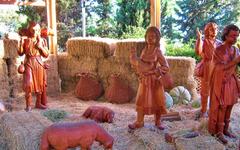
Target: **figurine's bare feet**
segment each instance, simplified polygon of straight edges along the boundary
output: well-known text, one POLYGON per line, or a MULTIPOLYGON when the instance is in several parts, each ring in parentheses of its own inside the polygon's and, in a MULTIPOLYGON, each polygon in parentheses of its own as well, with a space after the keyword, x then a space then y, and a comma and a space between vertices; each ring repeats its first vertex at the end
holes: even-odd
POLYGON ((228 142, 224 137, 223 133, 219 133, 215 136, 219 139, 217 140, 221 140, 219 141, 223 143, 223 144, 227 144, 228 142))
POLYGON ((236 138, 236 136, 228 131, 226 129, 224 132, 224 136, 225 135, 231 138, 236 138))
POLYGON ((144 123, 134 122, 136 123, 130 124, 127 126, 131 129, 135 129, 140 128, 144 126, 144 123))
POLYGON ((30 106, 29 106, 25 108, 25 111, 28 112, 32 110, 30 106))
POLYGON ((38 105, 36 105, 35 108, 42 109, 46 109, 47 107, 47 106, 40 104, 38 105))

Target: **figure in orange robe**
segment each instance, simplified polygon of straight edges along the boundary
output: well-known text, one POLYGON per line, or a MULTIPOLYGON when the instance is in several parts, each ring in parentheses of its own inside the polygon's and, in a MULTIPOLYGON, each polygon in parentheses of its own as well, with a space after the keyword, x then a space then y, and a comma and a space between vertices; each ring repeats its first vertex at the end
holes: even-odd
POLYGON ((197 55, 198 55, 202 58, 201 62, 202 60, 204 68, 203 71, 203 75, 201 78, 201 89, 200 93, 201 97, 201 110, 200 117, 207 117, 207 107, 209 92, 209 68, 211 60, 212 60, 213 52, 216 48, 217 46, 221 44, 222 43, 218 40, 216 38, 218 30, 218 25, 212 22, 210 22, 205 26, 204 30, 205 36, 203 40, 202 39, 202 33, 197 28, 197 39, 195 47, 195 51, 197 55))
POLYGON ((164 89, 161 77, 166 74, 169 70, 169 66, 167 62, 160 49, 159 44, 161 36, 160 31, 155 27, 149 27, 146 32, 145 37, 146 45, 141 54, 140 58, 136 56, 136 49, 131 50, 130 60, 131 64, 136 70, 139 76, 139 85, 137 94, 136 98, 136 102, 137 120, 133 124, 129 124, 129 129, 134 129, 139 128, 144 126, 144 115, 148 115, 155 114, 155 125, 160 129, 164 129, 161 125, 160 120, 161 114, 165 114, 167 113, 165 105, 165 100, 164 89))
POLYGON ((227 25, 224 29, 222 36, 223 44, 216 48, 214 52, 212 63, 212 69, 210 79, 210 104, 209 115, 208 130, 212 135, 216 135, 222 143, 226 144, 228 141, 224 137, 224 135, 228 136, 232 138, 236 138, 233 134, 228 131, 231 113, 233 106, 237 101, 239 92, 238 82, 236 74, 236 69, 237 65, 240 61, 239 50, 233 46, 237 41, 239 34, 239 28, 234 25, 227 25))
POLYGON ((21 37, 18 53, 21 56, 25 54, 24 67, 25 68, 23 74, 23 90, 25 91, 26 107, 26 111, 30 111, 31 109, 32 96, 32 92, 36 92, 36 98, 37 96, 35 108, 45 109, 46 107, 47 96, 46 95, 46 72, 45 70, 47 66, 44 64, 41 57, 43 57, 47 58, 49 54, 48 51, 47 43, 46 39, 41 38, 41 30, 40 25, 34 22, 29 22, 28 29, 28 34, 27 38, 25 38, 21 37))

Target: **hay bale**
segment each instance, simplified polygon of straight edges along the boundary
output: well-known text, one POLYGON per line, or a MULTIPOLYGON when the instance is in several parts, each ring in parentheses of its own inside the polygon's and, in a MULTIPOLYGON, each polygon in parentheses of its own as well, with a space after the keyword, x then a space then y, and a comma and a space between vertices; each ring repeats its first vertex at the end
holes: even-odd
POLYGON ((39 149, 40 139, 42 133, 44 129, 50 125, 51 125, 51 122, 44 117, 39 114, 40 113, 34 112, 15 112, 13 113, 5 113, 0 119, 0 129, 2 132, 2 134, 5 138, 7 144, 7 148, 5 149, 14 150, 37 150, 39 149))
POLYGON ((4 56, 5 60, 7 58, 14 58, 18 57, 18 52, 17 54, 18 46, 18 40, 14 39, 6 39, 6 37, 3 41, 4 45, 4 56))
POLYGON ((183 86, 188 89, 193 99, 196 99, 198 95, 197 92, 196 87, 197 89, 197 84, 195 80, 193 75, 195 64, 196 64, 195 59, 188 57, 168 57, 170 56, 166 57, 170 67, 170 74, 172 75, 174 83, 174 86, 183 86))
POLYGON ((5 99, 9 97, 9 84, 8 71, 6 62, 2 59, 0 59, 0 87, 1 85, 0 93, 0 97, 3 99, 5 99))
POLYGON ((58 67, 57 56, 52 54, 46 59, 45 58, 45 63, 49 64, 50 68, 46 70, 47 74, 47 93, 48 95, 52 95, 55 96, 60 94, 61 90, 61 81, 60 77, 58 73, 58 67))
POLYGON ((24 62, 24 57, 18 57, 14 58, 9 58, 5 59, 7 64, 8 70, 9 86, 10 97, 18 97, 22 95, 24 94, 22 93, 24 93, 22 88, 23 76, 22 74, 19 74, 17 70, 19 65, 20 65, 23 60, 24 62))
POLYGON ((108 56, 112 54, 115 48, 115 40, 111 39, 103 38, 96 38, 92 37, 86 38, 76 37, 74 38, 68 39, 67 44, 67 51, 69 54, 70 55, 76 57, 86 57, 99 58, 103 58, 108 56))
POLYGON ((197 150, 195 149, 204 150, 225 150, 225 147, 213 137, 211 136, 199 136, 195 138, 177 138, 175 142, 176 148, 178 150, 197 150))
POLYGON ((60 76, 61 79, 64 80, 71 78, 75 78, 77 73, 88 72, 94 74, 98 73, 97 72, 97 59, 93 59, 89 57, 81 57, 78 59, 67 54, 68 53, 63 53, 58 55, 58 69, 60 76))
POLYGON ((133 91, 137 91, 138 85, 138 80, 136 75, 131 68, 130 64, 121 63, 117 61, 114 57, 110 57, 112 58, 105 59, 101 59, 98 64, 98 75, 102 82, 103 82, 103 86, 105 90, 106 89, 108 85, 108 78, 113 74, 119 74, 121 78, 125 80, 127 82, 125 83, 129 85, 135 90, 133 91))
POLYGON ((125 39, 127 40, 122 40, 117 42, 116 45, 116 49, 114 53, 114 55, 118 61, 122 62, 129 63, 130 50, 133 48, 136 48, 137 49, 137 53, 139 57, 141 53, 141 52, 145 45, 145 43, 144 39, 125 39))
POLYGON ((74 90, 77 83, 79 79, 75 77, 78 73, 87 72, 94 74, 97 74, 97 68, 98 60, 93 58, 87 57, 81 57, 78 59, 69 55, 66 53, 62 53, 58 55, 58 70, 61 80, 61 87, 64 92, 65 90, 65 92, 74 90))
POLYGON ((67 80, 62 80, 61 83, 61 91, 66 93, 69 92, 73 92, 74 91, 76 86, 78 82, 78 80, 76 79, 65 79, 67 80))

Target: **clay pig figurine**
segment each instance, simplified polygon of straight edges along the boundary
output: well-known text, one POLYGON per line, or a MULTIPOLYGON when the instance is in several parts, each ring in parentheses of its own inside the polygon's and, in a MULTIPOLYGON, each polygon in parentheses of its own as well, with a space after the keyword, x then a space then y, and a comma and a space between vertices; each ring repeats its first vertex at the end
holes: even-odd
POLYGON ((112 123, 113 121, 114 116, 114 112, 109 108, 102 106, 91 106, 87 108, 83 114, 83 115, 85 118, 89 118, 95 120, 97 122, 105 122, 112 123))
POLYGON ((74 148, 80 146, 82 150, 87 150, 91 149, 91 146, 95 140, 97 141, 102 145, 103 145, 106 150, 109 149, 111 150, 113 145, 114 139, 111 135, 106 132, 103 128, 94 121, 83 121, 85 122, 66 123, 62 123, 54 124, 47 128, 45 130, 42 136, 40 146, 40 150, 50 150, 50 148, 54 148, 56 150, 67 150, 67 148, 74 148))

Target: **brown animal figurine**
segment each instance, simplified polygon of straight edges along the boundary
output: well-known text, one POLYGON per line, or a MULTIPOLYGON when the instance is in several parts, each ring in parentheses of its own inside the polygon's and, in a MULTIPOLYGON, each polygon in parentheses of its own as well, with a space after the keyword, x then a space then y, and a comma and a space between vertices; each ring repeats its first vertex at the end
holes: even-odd
POLYGON ((114 116, 114 112, 110 109, 106 107, 100 106, 90 106, 90 108, 89 106, 83 114, 84 117, 92 119, 98 122, 105 122, 112 123, 113 121, 114 116))
POLYGON ((109 134, 99 125, 94 121, 87 121, 83 122, 67 123, 62 123, 54 124, 47 128, 44 132, 41 139, 40 150, 50 150, 48 149, 53 148, 56 150, 67 150, 67 148, 72 148, 80 146, 82 150, 88 150, 92 147, 91 146, 95 140, 99 142, 102 146, 103 145, 105 149, 112 149, 114 138, 109 134))

